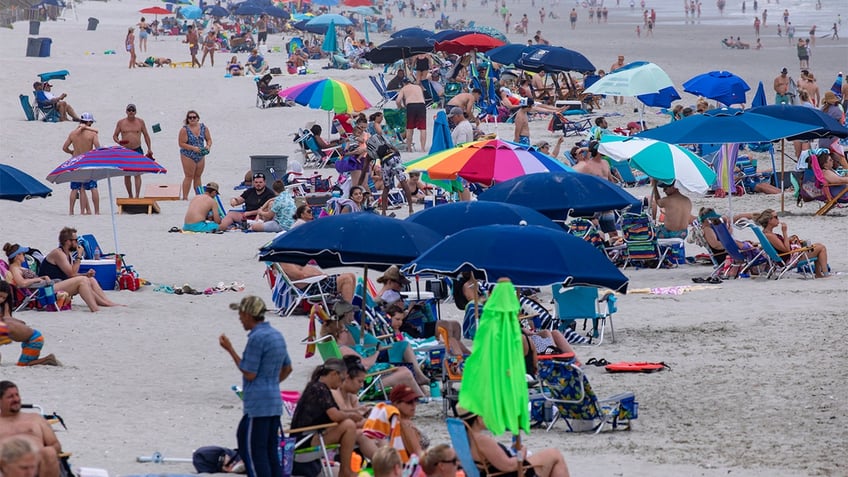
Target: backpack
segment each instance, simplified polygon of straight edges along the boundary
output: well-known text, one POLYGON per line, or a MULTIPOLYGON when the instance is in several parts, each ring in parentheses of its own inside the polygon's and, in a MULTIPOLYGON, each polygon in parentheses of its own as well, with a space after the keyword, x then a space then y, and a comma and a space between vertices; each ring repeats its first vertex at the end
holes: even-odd
POLYGON ((192 458, 192 462, 195 468, 198 473, 219 473, 224 472, 224 465, 229 464, 234 461, 240 460, 237 450, 215 446, 207 446, 196 449, 193 453, 192 458))

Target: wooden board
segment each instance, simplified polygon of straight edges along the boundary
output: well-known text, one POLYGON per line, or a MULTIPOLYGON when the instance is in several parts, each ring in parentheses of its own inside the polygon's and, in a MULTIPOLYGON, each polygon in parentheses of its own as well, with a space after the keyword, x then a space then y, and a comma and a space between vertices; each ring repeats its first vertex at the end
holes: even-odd
POLYGON ((160 213, 160 209, 155 199, 151 198, 118 198, 116 202, 118 206, 118 213, 121 214, 125 211, 128 213, 145 213, 150 216, 153 213, 160 213))
POLYGON ((147 184, 144 188, 144 198, 152 198, 156 200, 180 200, 180 184, 147 184))

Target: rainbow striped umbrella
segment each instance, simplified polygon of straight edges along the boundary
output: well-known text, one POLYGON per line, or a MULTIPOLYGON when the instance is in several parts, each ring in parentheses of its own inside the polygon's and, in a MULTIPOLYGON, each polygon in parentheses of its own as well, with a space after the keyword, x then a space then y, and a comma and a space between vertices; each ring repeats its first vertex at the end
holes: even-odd
POLYGON ((355 88, 350 84, 330 78, 300 84, 283 90, 278 93, 280 97, 291 100, 298 104, 312 108, 338 113, 347 113, 363 111, 371 107, 371 103, 355 88))
POLYGON ((407 170, 415 170, 426 171, 432 179, 454 179, 461 177, 471 182, 486 184, 497 183, 527 174, 554 171, 573 171, 570 167, 566 166, 555 159, 533 148, 498 139, 473 142, 432 154, 406 164, 407 170))

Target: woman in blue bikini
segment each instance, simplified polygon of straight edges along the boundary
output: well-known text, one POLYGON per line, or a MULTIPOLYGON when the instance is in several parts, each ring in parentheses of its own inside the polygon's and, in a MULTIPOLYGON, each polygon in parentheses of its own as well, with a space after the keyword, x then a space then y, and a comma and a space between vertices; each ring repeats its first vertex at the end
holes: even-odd
POLYGON ((192 185, 196 188, 202 185, 202 176, 205 166, 205 158, 212 146, 212 140, 211 135, 207 127, 199 121, 199 115, 194 109, 187 112, 184 127, 180 130, 178 140, 180 148, 180 155, 184 174, 181 199, 187 200, 192 185))

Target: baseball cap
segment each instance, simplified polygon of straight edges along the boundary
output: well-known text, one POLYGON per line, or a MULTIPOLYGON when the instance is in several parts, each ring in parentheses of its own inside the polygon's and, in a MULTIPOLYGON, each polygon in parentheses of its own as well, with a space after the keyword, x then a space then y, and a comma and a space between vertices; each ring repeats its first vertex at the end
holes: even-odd
POLYGON ((52 83, 51 85, 50 83, 46 81, 42 83, 42 86, 45 87, 52 87, 52 83))
POLYGON ((126 110, 137 110, 136 105, 131 103, 126 106, 126 110))
POLYGON ((463 111, 461 108, 457 107, 452 107, 449 114, 451 116, 461 115, 459 116, 464 115, 463 111))
POLYGON ((95 122, 94 116, 91 113, 87 112, 83 112, 80 116, 80 122, 95 122))
POLYGON ((782 67, 781 73, 783 74, 788 73, 788 70, 785 66, 783 69, 782 67))
POLYGON ((394 387, 391 392, 389 396, 390 402, 394 403, 403 402, 408 403, 417 400, 420 396, 407 385, 400 385, 394 387))
POLYGON ((219 185, 215 182, 208 182, 204 187, 204 189, 208 190, 212 190, 216 192, 219 192, 219 185))
POLYGON ((351 304, 344 300, 340 300, 334 304, 333 309, 333 315, 339 318, 343 317, 345 314, 356 310, 356 308, 351 304))
POLYGON ((262 317, 267 310, 266 306, 263 300, 259 297, 250 295, 245 297, 238 303, 232 303, 229 305, 230 309, 245 313, 254 317, 262 317))

